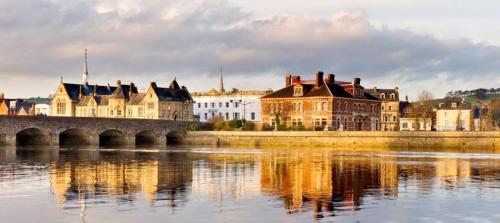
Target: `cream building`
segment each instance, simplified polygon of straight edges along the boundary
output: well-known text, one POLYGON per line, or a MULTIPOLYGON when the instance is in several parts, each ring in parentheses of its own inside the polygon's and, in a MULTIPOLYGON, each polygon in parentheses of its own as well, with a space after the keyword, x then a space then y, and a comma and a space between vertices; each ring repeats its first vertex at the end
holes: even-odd
POLYGON ((473 124, 473 114, 472 110, 470 106, 458 100, 451 100, 444 103, 440 103, 439 107, 436 111, 436 127, 437 131, 471 131, 473 124))
POLYGON ((115 86, 88 85, 88 77, 86 55, 83 76, 83 84, 74 84, 61 82, 58 87, 51 101, 51 116, 82 117, 119 118, 154 119, 160 119, 189 121, 193 119, 193 99, 185 86, 180 87, 175 78, 167 88, 158 87, 156 83, 152 82, 146 92, 142 93, 138 92, 136 86, 132 83, 125 85, 118 80, 115 86))
POLYGON ((379 89, 375 87, 371 89, 365 89, 365 91, 376 97, 382 101, 381 109, 380 128, 381 131, 398 131, 400 126, 399 120, 400 116, 400 109, 399 90, 398 86, 393 89, 379 89))

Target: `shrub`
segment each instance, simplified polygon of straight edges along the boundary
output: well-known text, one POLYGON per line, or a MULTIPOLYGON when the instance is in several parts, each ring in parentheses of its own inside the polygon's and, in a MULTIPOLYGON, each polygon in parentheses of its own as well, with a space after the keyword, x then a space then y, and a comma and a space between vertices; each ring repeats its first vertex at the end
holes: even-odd
POLYGON ((290 130, 286 125, 282 124, 281 124, 277 126, 277 130, 280 131, 289 131, 290 130))
POLYGON ((266 123, 264 123, 261 128, 261 131, 273 131, 274 129, 272 126, 266 123))
POLYGON ((250 121, 247 121, 243 124, 242 129, 244 131, 254 131, 256 127, 255 123, 250 121))
POLYGON ((298 126, 294 126, 289 129, 292 131, 306 131, 306 130, 305 126, 301 125, 296 125, 298 126))
POLYGON ((234 129, 240 129, 242 126, 242 120, 232 120, 229 122, 229 126, 234 129))
POLYGON ((190 131, 198 131, 200 130, 200 126, 199 123, 193 123, 189 124, 189 125, 187 130, 190 131))

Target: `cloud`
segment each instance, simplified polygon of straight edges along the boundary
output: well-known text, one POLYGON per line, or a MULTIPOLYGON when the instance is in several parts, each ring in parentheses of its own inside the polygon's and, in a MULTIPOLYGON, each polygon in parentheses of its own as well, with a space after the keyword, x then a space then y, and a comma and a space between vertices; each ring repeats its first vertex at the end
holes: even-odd
POLYGON ((500 47, 483 43, 475 43, 465 39, 439 39, 433 36, 417 34, 407 30, 375 27, 362 11, 343 11, 335 13, 328 19, 311 16, 270 15, 266 17, 258 17, 246 10, 223 1, 150 1, 128 0, 124 1, 100 0, 87 1, 75 0, 51 0, 39 1, 17 0, 4 0, 0 4, 0 78, 10 85, 1 87, 14 95, 28 96, 26 91, 20 91, 16 85, 32 85, 32 91, 44 95, 53 91, 56 86, 39 86, 24 80, 41 79, 58 80, 60 76, 77 81, 80 77, 83 48, 89 48, 91 79, 98 81, 124 79, 146 84, 155 79, 176 75, 191 89, 206 89, 210 87, 196 80, 202 76, 207 79, 216 74, 222 64, 226 76, 243 77, 244 82, 228 77, 235 87, 244 87, 246 82, 253 82, 252 86, 262 88, 281 87, 281 81, 270 82, 267 80, 280 80, 283 73, 311 74, 318 69, 338 74, 342 78, 360 77, 372 84, 389 87, 396 85, 407 87, 410 94, 418 92, 410 86, 437 86, 436 92, 441 93, 458 88, 499 86, 498 73, 500 69, 500 47), (432 85, 436 81, 454 83, 455 86, 432 85))

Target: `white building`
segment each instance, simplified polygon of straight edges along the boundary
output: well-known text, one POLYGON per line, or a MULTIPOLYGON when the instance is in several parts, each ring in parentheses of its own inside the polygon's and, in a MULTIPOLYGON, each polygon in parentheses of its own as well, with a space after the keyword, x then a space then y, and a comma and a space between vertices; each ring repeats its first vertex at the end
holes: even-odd
POLYGON ((50 116, 51 114, 51 108, 50 104, 35 104, 35 115, 39 115, 50 116))
POLYGON ((400 118, 400 131, 431 131, 432 129, 432 119, 430 118, 426 118, 408 117, 404 117, 404 116, 400 118))
POLYGON ((439 107, 436 112, 436 127, 437 131, 471 131, 473 126, 473 113, 469 106, 462 103, 458 101, 449 101, 451 102, 441 103, 439 107))
POLYGON ((213 89, 207 92, 195 92, 191 93, 192 97, 195 102, 194 107, 194 115, 198 118, 200 122, 206 122, 213 118, 219 117, 228 120, 246 120, 254 122, 260 122, 261 118, 261 114, 260 97, 261 97, 272 92, 272 90, 258 91, 251 90, 245 91, 233 88, 231 91, 225 91, 223 83, 222 73, 219 82, 219 90, 213 89))

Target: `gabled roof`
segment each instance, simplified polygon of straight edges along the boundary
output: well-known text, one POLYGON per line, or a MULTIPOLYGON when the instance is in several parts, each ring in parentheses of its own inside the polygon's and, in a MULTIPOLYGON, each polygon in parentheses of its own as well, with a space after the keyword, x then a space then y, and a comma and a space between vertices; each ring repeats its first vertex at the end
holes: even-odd
POLYGON ((380 95, 382 94, 382 93, 386 95, 385 99, 382 99, 388 101, 392 100, 393 101, 398 101, 399 95, 399 94, 398 90, 394 89, 385 89, 373 88, 371 89, 365 89, 365 93, 366 92, 378 98, 379 99, 381 99, 380 95), (390 99, 390 95, 393 94, 395 95, 395 99, 390 99))
POLYGON ((299 85, 297 84, 291 85, 271 93, 266 95, 262 97, 263 99, 270 98, 285 98, 318 97, 332 97, 349 98, 353 98, 373 100, 380 100, 374 96, 370 94, 365 92, 363 96, 359 97, 355 97, 338 84, 345 82, 328 83, 324 82, 320 87, 315 87, 315 84, 307 83, 299 83, 303 88, 303 96, 294 96, 294 86, 299 85))
MULTIPOLYGON (((77 84, 67 83, 63 83, 64 87, 68 94, 71 99, 75 101, 78 101, 80 97, 80 90, 82 95, 83 96, 87 96, 91 95, 95 93, 95 95, 110 95, 114 93, 118 87, 112 86, 90 85, 77 84)), ((127 99, 129 94, 129 92, 131 88, 133 93, 137 93, 137 88, 132 84, 130 85, 120 85, 122 92, 127 99)))
POLYGON ((139 94, 134 94, 130 97, 129 102, 130 105, 137 105, 141 103, 144 98, 146 94, 144 93, 137 93, 139 94))
POLYGON ((186 87, 179 87, 179 86, 176 80, 175 79, 170 83, 169 88, 162 88, 157 86, 156 83, 152 83, 151 86, 158 97, 160 101, 191 101, 193 100, 190 93, 189 92, 186 87))

